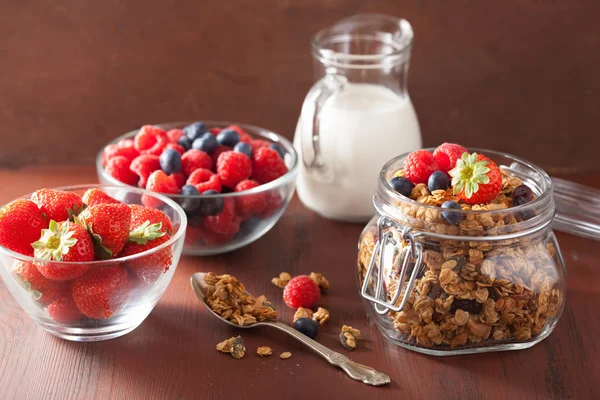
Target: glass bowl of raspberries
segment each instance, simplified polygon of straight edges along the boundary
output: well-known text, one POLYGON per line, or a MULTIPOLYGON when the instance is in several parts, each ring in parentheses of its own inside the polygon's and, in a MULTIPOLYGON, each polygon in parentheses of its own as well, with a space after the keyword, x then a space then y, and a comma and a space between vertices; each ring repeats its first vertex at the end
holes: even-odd
POLYGON ((242 247, 258 239, 274 226, 286 209, 294 193, 298 159, 291 143, 283 137, 271 131, 254 126, 220 121, 205 121, 148 125, 117 138, 103 148, 97 156, 97 172, 101 183, 143 188, 150 191, 161 193, 178 203, 188 216, 188 225, 183 252, 189 255, 210 255, 228 252, 242 247))
POLYGON ((49 189, 41 189, 4 205, 0 210, 0 275, 14 298, 22 308, 39 326, 56 336, 72 341, 98 341, 122 336, 139 326, 153 309, 170 282, 182 252, 187 222, 187 217, 179 205, 165 196, 140 189, 97 185, 88 185, 49 189))

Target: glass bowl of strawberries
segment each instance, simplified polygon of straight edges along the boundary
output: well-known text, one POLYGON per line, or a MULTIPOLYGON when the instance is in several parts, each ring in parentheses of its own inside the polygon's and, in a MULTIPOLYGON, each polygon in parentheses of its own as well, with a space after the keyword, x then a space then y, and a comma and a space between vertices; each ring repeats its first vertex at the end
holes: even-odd
POLYGON ((22 308, 39 326, 56 336, 72 341, 99 341, 121 336, 133 330, 144 321, 166 289, 173 275, 182 251, 187 221, 186 215, 178 204, 164 196, 139 189, 98 185, 82 185, 52 189, 42 189, 5 204, 0 211, 0 275, 12 295, 22 308))
POLYGON ((271 131, 254 126, 220 121, 204 121, 148 125, 120 136, 105 146, 97 155, 97 172, 100 183, 143 188, 150 191, 161 193, 179 204, 187 214, 188 224, 183 252, 189 255, 210 255, 228 252, 242 247, 260 238, 274 226, 286 209, 294 193, 298 159, 292 144, 285 138, 271 131))

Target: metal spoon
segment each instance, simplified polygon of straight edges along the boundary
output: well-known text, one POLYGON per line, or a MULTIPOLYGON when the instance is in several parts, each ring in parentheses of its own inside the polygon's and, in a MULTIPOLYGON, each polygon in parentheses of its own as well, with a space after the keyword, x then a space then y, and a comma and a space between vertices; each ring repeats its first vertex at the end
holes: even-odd
POLYGON ((196 295, 201 301, 204 306, 216 317, 225 323, 235 327, 244 329, 251 328, 258 326, 267 326, 279 329, 303 343, 325 359, 331 364, 340 368, 346 372, 352 379, 357 380, 369 385, 378 386, 387 384, 391 381, 389 376, 372 368, 352 361, 347 357, 339 353, 333 351, 289 326, 280 322, 275 321, 269 322, 258 322, 251 325, 244 326, 240 326, 229 321, 216 314, 205 301, 208 290, 208 286, 204 280, 205 273, 200 272, 192 275, 190 281, 192 287, 196 295))

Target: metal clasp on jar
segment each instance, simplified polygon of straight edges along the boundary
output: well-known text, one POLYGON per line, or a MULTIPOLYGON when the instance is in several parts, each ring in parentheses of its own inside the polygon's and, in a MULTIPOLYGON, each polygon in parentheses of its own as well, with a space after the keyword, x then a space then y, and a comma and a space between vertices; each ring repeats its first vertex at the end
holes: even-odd
POLYGON ((374 247, 373 251, 363 283, 361 291, 361 296, 373 303, 376 312, 383 315, 391 311, 398 312, 403 310, 413 289, 416 279, 422 267, 422 260, 423 250, 421 244, 416 243, 410 227, 403 227, 401 239, 408 244, 397 281, 396 290, 390 301, 382 300, 383 284, 384 275, 383 268, 385 250, 388 244, 397 245, 397 241, 393 236, 392 228, 398 229, 397 225, 389 218, 383 216, 378 219, 378 240, 374 247), (377 283, 374 297, 366 292, 372 279, 376 263, 375 260, 379 253, 379 259, 377 271, 377 283), (402 291, 403 284, 411 259, 415 259, 415 264, 405 289, 404 294, 399 305, 396 305, 402 291))

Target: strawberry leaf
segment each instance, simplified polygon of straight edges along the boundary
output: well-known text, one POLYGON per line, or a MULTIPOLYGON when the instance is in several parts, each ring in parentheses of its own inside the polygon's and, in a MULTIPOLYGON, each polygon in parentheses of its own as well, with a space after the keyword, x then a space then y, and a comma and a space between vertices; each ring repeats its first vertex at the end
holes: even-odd
POLYGON ((75 222, 75 218, 83 211, 88 207, 83 202, 81 206, 76 206, 76 205, 72 208, 67 209, 68 217, 71 222, 75 222))
POLYGON ((157 223, 150 225, 149 219, 142 224, 130 232, 128 240, 131 242, 143 245, 150 241, 154 240, 167 234, 162 230, 162 223, 157 223))

